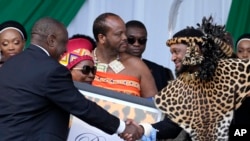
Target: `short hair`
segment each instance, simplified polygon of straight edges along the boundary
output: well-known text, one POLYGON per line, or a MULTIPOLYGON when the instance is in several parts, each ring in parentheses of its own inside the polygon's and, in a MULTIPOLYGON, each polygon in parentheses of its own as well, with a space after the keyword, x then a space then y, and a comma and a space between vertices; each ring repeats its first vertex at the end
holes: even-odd
POLYGON ((81 38, 86 39, 90 41, 93 47, 93 50, 96 46, 96 43, 94 39, 91 37, 87 35, 81 34, 74 34, 73 36, 69 38, 69 40, 72 39, 81 38))
POLYGON ((19 33, 20 31, 20 33, 25 41, 26 39, 27 41, 27 33, 24 27, 21 23, 18 22, 13 20, 8 20, 10 21, 6 21, 0 24, 0 32, 1 32, 6 29, 9 28, 16 28, 19 33))
POLYGON ((47 34, 51 34, 55 33, 59 29, 61 30, 62 29, 66 31, 67 31, 64 25, 64 24, 57 20, 50 17, 44 17, 42 18, 35 22, 35 23, 32 28, 31 34, 39 34, 45 36, 49 35, 47 34))
POLYGON ((194 28, 186 28, 182 30, 181 30, 173 35, 173 38, 178 37, 201 37, 205 35, 199 30, 194 28))
POLYGON ((94 20, 93 29, 93 31, 94 37, 97 42, 99 41, 98 36, 98 34, 101 34, 106 35, 107 31, 108 33, 109 28, 106 24, 105 21, 106 23, 106 18, 111 16, 118 17, 119 17, 119 16, 113 13, 104 13, 100 15, 94 20))
POLYGON ((134 27, 141 28, 145 30, 147 33, 147 30, 144 24, 141 22, 137 20, 131 20, 126 23, 126 28, 134 27))
POLYGON ((172 39, 170 39, 167 41, 167 45, 170 46, 173 44, 177 44, 181 43, 186 45, 190 45, 192 43, 196 43, 200 48, 201 46, 203 41, 202 36, 204 36, 204 34, 199 30, 192 27, 188 27, 186 28, 181 30, 174 34, 172 39))

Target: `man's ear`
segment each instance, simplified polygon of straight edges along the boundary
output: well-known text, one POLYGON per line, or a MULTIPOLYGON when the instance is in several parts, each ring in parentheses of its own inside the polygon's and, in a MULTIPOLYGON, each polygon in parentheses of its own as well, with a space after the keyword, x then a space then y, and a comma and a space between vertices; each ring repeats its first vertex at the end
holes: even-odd
POLYGON ((103 44, 105 42, 106 38, 106 36, 102 34, 98 34, 98 38, 100 43, 103 44))
POLYGON ((57 37, 53 34, 49 34, 47 37, 47 42, 50 48, 51 47, 55 47, 57 43, 56 38, 57 37))

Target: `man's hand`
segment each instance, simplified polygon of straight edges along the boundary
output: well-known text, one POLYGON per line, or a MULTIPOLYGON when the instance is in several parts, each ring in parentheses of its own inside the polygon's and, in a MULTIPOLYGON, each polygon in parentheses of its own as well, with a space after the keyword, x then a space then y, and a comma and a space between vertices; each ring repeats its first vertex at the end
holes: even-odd
POLYGON ((125 131, 121 134, 119 134, 120 137, 127 141, 133 141, 137 140, 141 138, 144 132, 142 127, 140 126, 135 122, 131 119, 128 119, 126 122, 126 126, 125 131))
POLYGON ((142 137, 141 141, 156 141, 156 134, 158 133, 156 133, 158 130, 152 127, 152 125, 148 123, 140 123, 139 125, 143 127, 144 135, 142 137))

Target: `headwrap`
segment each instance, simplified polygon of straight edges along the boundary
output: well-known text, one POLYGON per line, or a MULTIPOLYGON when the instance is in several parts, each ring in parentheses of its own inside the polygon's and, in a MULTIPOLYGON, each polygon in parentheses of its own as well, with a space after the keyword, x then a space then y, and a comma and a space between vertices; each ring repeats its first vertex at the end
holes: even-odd
POLYGON ((27 40, 27 34, 25 29, 23 25, 16 21, 15 21, 9 20, 11 21, 2 22, 4 23, 0 24, 0 33, 4 32, 4 31, 9 29, 13 29, 19 32, 23 39, 26 40, 27 40))
POLYGON ((218 63, 218 60, 224 58, 228 58, 232 56, 233 54, 233 50, 232 46, 228 43, 226 41, 226 35, 225 26, 217 25, 212 23, 213 21, 212 17, 209 17, 208 19, 204 17, 201 24, 197 24, 198 28, 191 27, 187 27, 187 28, 180 31, 175 34, 172 39, 167 40, 167 45, 170 46, 173 44, 186 44, 188 47, 184 58, 182 64, 187 67, 190 66, 198 66, 198 70, 197 75, 200 79, 204 80, 208 80, 211 79, 214 74, 216 68, 218 63))
POLYGON ((60 63, 65 66, 70 70, 71 69, 76 65, 82 61, 84 60, 88 60, 93 61, 92 55, 91 50, 92 52, 93 47, 90 41, 86 39, 82 38, 75 38, 73 39, 69 39, 67 46, 67 51, 62 57, 60 60, 60 63))

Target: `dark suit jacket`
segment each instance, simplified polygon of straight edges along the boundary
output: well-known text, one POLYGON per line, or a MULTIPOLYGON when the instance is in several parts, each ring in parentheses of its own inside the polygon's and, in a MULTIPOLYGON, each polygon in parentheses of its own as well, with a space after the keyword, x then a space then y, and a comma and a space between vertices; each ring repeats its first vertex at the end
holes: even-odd
POLYGON ((154 77, 155 81, 158 91, 159 91, 166 86, 169 80, 173 80, 174 78, 171 70, 155 63, 145 59, 142 59, 143 61, 148 67, 152 73, 153 77, 154 77))
MULTIPOLYGON (((152 124, 153 127, 158 130, 157 135, 156 134, 157 139, 175 139, 180 133, 183 129, 177 124, 173 122, 168 118, 165 115, 165 118, 163 120, 156 123, 152 124)), ((185 141, 191 141, 191 140, 190 136, 186 133, 186 134, 184 138, 185 141)))
POLYGON ((96 104, 86 99, 73 84, 70 71, 65 67, 61 65, 55 60, 50 57, 41 49, 33 45, 32 45, 21 53, 8 60, 0 69, 0 139, 2 141, 64 141, 67 139, 70 113, 90 124, 110 134, 115 133, 119 125, 119 119, 116 117, 111 115, 96 104))
POLYGON ((250 135, 249 130, 250 132, 250 109, 249 111, 250 103, 250 97, 246 97, 245 101, 244 99, 242 103, 242 104, 238 109, 234 111, 234 116, 232 121, 230 125, 229 132, 229 141, 241 140, 243 141, 246 137, 246 140, 249 140, 250 135), (245 129, 247 130, 247 134, 243 136, 235 136, 235 133, 237 129, 245 129))

